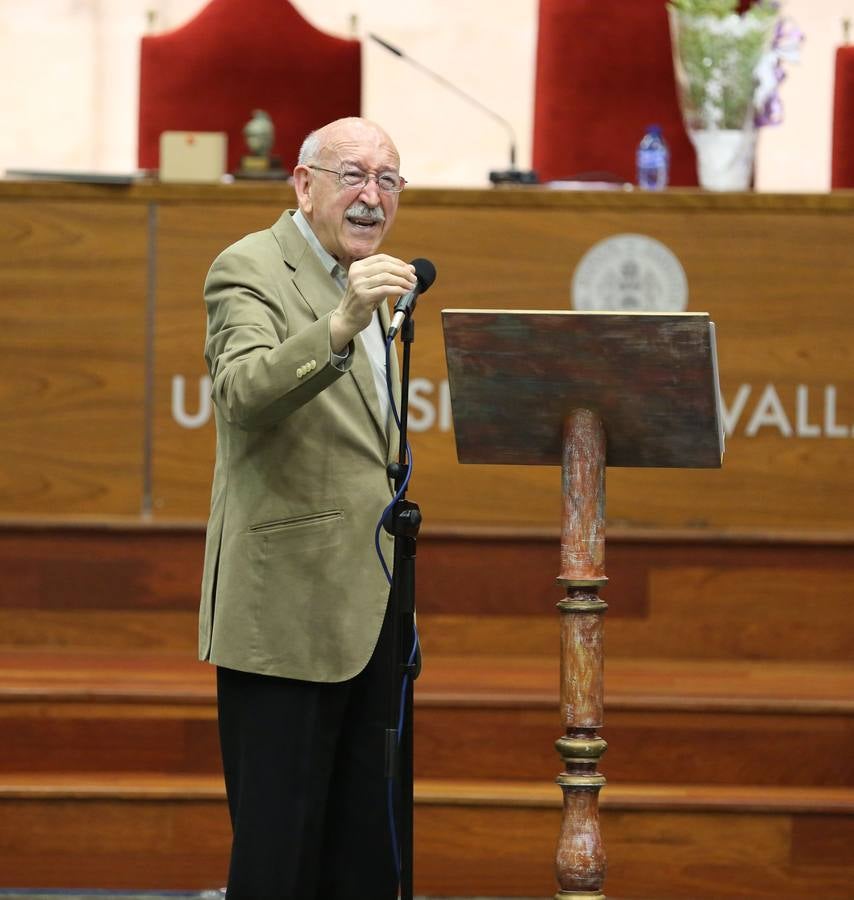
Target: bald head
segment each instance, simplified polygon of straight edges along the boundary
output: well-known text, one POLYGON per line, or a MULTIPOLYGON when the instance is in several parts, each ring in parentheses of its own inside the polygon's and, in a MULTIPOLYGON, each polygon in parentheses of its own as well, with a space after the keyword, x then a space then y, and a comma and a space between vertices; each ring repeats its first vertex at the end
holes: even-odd
POLYGON ((348 142, 373 142, 391 149, 399 164, 399 155, 393 142, 385 130, 373 121, 359 117, 345 117, 327 124, 310 133, 303 142, 298 157, 298 165, 305 165, 318 160, 326 149, 348 142))

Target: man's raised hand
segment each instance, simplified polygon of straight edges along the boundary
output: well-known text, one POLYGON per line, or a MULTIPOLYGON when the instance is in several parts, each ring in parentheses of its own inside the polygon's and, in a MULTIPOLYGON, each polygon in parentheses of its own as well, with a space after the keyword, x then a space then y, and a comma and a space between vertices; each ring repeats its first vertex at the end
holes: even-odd
POLYGON ((350 267, 348 275, 348 286, 338 306, 333 313, 330 322, 331 346, 335 353, 341 352, 355 335, 369 325, 374 310, 389 299, 405 295, 416 287, 415 268, 410 264, 385 254, 377 254, 354 262, 350 267))

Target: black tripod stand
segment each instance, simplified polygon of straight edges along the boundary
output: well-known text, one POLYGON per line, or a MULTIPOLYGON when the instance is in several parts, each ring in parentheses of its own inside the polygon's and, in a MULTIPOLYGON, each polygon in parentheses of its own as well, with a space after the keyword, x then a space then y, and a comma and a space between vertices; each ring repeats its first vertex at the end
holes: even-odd
POLYGON ((393 831, 394 851, 399 862, 399 900, 413 900, 413 680, 416 673, 417 640, 415 628, 415 567, 416 541, 421 522, 421 515, 418 505, 405 499, 411 465, 407 437, 410 351, 414 336, 414 321, 409 310, 400 331, 403 345, 401 384, 400 436, 398 462, 389 465, 389 476, 394 480, 396 500, 386 514, 383 525, 395 538, 392 583, 390 597, 393 640, 392 662, 386 735, 386 775, 391 785, 390 808, 398 807, 395 819, 397 835, 393 831))

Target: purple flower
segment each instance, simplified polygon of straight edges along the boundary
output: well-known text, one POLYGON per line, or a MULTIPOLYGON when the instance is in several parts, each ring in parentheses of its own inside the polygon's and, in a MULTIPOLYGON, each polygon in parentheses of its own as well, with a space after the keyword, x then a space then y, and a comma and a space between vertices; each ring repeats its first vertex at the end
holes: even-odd
POLYGON ((800 47, 804 40, 804 34, 791 19, 783 18, 777 21, 771 46, 768 52, 760 61, 755 71, 757 84, 754 96, 754 103, 756 110, 754 119, 756 126, 781 124, 783 118, 783 108, 779 93, 779 86, 786 77, 783 62, 798 62, 800 57, 800 47))

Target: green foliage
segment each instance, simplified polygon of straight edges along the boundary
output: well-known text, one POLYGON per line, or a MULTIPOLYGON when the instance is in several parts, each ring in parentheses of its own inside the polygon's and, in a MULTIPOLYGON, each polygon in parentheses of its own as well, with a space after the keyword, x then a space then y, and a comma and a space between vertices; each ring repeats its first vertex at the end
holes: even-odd
POLYGON ((736 12, 738 5, 738 0, 673 0, 668 5, 672 8, 689 15, 711 15, 719 17, 723 17, 736 12))
POLYGON ((736 12, 737 0, 673 0, 668 5, 671 17, 677 75, 683 112, 689 128, 741 129, 752 119, 756 66, 769 44, 778 10, 766 2, 756 3, 735 21, 722 21, 736 12))
MULTIPOLYGON (((669 0, 668 7, 688 15, 697 16, 708 15, 723 18, 729 15, 737 14, 738 0, 669 0)), ((779 13, 772 0, 758 0, 747 10, 746 15, 775 16, 779 13)))

